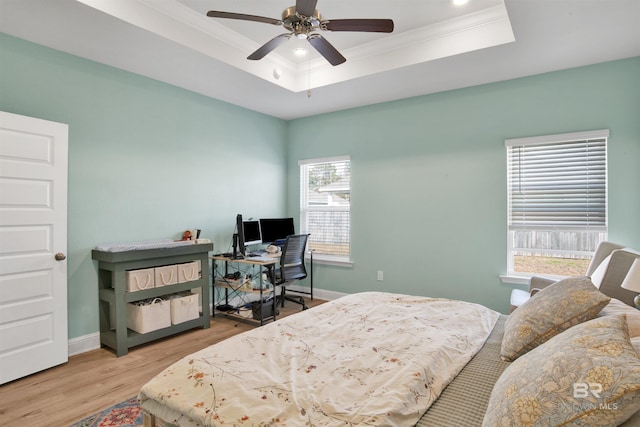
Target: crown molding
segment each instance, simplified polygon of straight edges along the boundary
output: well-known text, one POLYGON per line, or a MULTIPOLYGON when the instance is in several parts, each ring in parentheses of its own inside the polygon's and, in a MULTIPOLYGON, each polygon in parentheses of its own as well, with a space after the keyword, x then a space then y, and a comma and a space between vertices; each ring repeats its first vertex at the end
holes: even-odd
POLYGON ((405 32, 392 34, 342 51, 349 61, 335 68, 321 58, 295 63, 274 51, 260 61, 248 61, 246 56, 260 47, 258 43, 175 0, 77 0, 82 3, 143 29, 274 84, 295 93, 342 82, 463 53, 513 42, 514 36, 504 3, 479 11, 405 32))

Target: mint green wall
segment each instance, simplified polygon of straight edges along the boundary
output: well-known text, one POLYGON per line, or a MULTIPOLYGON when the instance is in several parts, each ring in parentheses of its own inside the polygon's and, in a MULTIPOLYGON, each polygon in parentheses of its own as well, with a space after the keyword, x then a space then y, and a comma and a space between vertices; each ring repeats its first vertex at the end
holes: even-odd
POLYGON ((91 260, 90 249, 103 242, 179 238, 185 229, 202 228, 204 237, 213 239, 217 250, 228 251, 237 212, 256 217, 282 215, 285 209, 286 157, 286 122, 212 99, 156 81, 0 34, 0 110, 69 124, 68 247, 68 283, 69 337, 74 338, 98 331, 97 264, 91 260), (248 180, 257 178, 270 180, 270 192, 245 185, 248 180))
POLYGON ((511 286, 501 284, 498 275, 506 272, 506 167, 504 139, 511 138, 609 128, 609 239, 640 248, 640 58, 625 60, 414 98, 291 121, 289 128, 289 152, 288 209, 291 214, 298 212, 299 159, 350 154, 352 161, 352 258, 355 263, 352 268, 316 266, 314 282, 318 288, 347 292, 385 290, 475 301, 506 312, 511 286), (376 281, 376 270, 384 270, 384 282, 376 281))
POLYGON ((610 239, 640 248, 640 58, 635 58, 285 122, 155 81, 0 34, 0 110, 70 124, 69 153, 68 250, 69 338, 78 337, 98 331, 96 265, 90 258, 90 249, 101 242, 177 238, 186 228, 201 227, 204 237, 213 238, 217 250, 228 250, 236 212, 255 217, 280 215, 285 212, 298 217, 298 160, 344 154, 352 155, 352 216, 353 268, 314 266, 315 287, 349 293, 366 290, 386 290, 475 301, 505 311, 511 287, 500 283, 497 276, 506 271, 506 195, 504 138, 608 128, 611 132, 609 151, 609 199, 610 239), (256 177, 271 181, 268 193, 245 184, 256 177), (385 281, 376 282, 376 270, 384 270, 385 281), (409 233, 409 223, 417 224, 417 231, 409 233))

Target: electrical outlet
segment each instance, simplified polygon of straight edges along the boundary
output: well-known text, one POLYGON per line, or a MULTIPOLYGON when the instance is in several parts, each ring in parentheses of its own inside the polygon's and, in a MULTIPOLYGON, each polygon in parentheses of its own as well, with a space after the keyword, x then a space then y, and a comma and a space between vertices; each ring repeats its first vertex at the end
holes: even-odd
POLYGON ((377 280, 379 281, 383 281, 383 271, 377 271, 377 280))

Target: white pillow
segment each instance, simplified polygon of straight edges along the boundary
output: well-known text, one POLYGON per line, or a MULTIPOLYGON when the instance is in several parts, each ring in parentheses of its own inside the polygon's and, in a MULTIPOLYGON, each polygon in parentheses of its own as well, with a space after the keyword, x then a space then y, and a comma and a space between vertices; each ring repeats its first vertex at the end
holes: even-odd
POLYGON ((611 259, 611 253, 600 263, 591 276, 591 280, 594 285, 599 289, 611 259))

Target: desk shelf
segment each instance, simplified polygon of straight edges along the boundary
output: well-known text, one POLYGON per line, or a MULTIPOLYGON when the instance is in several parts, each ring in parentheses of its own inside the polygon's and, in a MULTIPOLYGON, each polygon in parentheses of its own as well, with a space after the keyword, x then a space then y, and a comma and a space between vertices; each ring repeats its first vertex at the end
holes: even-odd
POLYGON ((101 344, 114 350, 118 357, 127 354, 129 348, 197 327, 210 328, 209 291, 209 269, 208 252, 214 249, 211 243, 167 248, 114 252, 92 250, 92 258, 98 261, 98 276, 101 344), (196 288, 200 288, 202 312, 198 318, 143 334, 127 329, 128 317, 126 304, 133 302, 177 293, 196 288), (126 271, 186 263, 200 260, 201 276, 196 280, 132 292, 126 290, 126 271), (110 329, 115 322, 115 330, 110 329))
POLYGON ((273 287, 267 288, 251 288, 247 287, 240 283, 240 281, 234 282, 225 281, 221 280, 216 280, 214 283, 214 287, 224 288, 239 292, 248 293, 253 293, 258 294, 266 292, 271 292, 274 290, 273 287))
MULTIPOLYGON (((212 256, 213 264, 213 288, 223 288, 225 293, 224 300, 225 304, 229 305, 229 290, 234 294, 250 294, 259 295, 259 300, 262 305, 259 319, 241 316, 231 311, 217 310, 221 314, 241 320, 262 325, 268 321, 275 321, 277 316, 275 292, 275 287, 263 288, 262 274, 275 266, 278 260, 276 258, 268 261, 254 261, 250 258, 240 259, 234 259, 222 256, 212 256), (234 280, 223 278, 228 272, 230 264, 233 264, 235 269, 239 271, 241 266, 248 267, 259 267, 258 278, 259 289, 248 288, 239 280, 234 280), (264 316, 263 309, 266 303, 264 301, 266 295, 273 294, 271 303, 272 315, 264 316), (220 273, 215 262, 220 262, 224 263, 224 274, 220 273)), ((216 302, 214 297, 214 317, 216 311, 216 302)))

